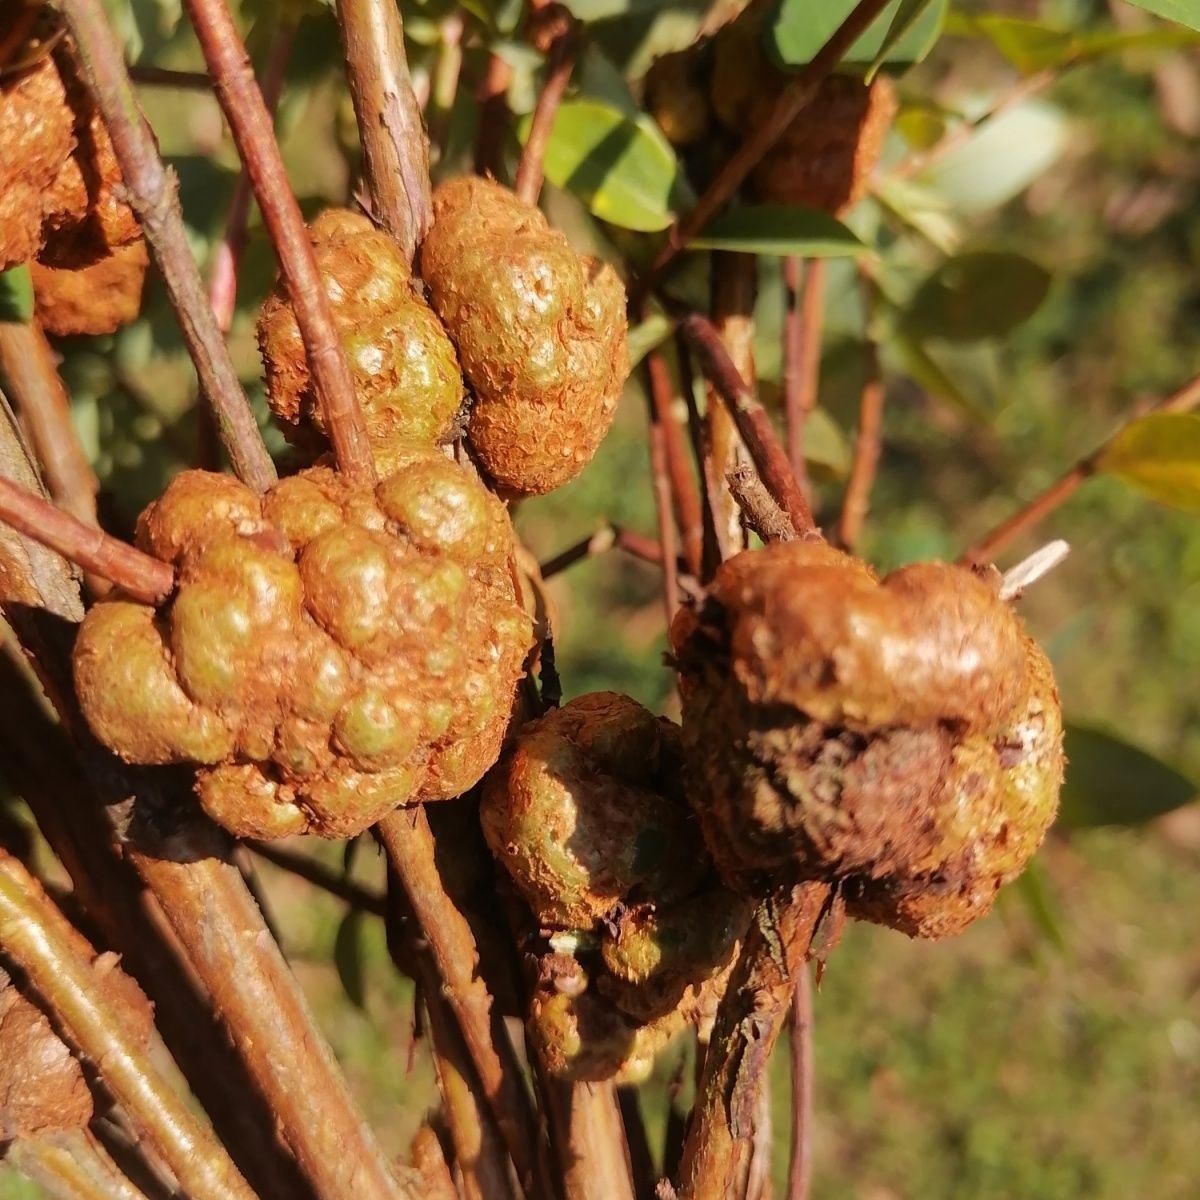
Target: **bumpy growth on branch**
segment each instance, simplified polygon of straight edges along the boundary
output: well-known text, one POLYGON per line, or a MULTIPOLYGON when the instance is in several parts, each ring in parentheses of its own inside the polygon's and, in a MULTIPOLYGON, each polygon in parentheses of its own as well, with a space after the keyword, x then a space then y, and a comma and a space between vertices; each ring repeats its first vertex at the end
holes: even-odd
POLYGON ((196 789, 203 808, 236 836, 278 837, 308 831, 331 837, 356 835, 400 804, 457 796, 476 782, 497 756, 532 633, 518 600, 512 570, 513 538, 504 507, 461 468, 430 448, 394 451, 391 473, 372 489, 356 488, 327 468, 314 468, 280 482, 261 498, 228 477, 197 471, 183 472, 139 519, 137 538, 142 549, 176 566, 178 589, 160 609, 117 597, 94 606, 81 627, 74 654, 76 684, 83 712, 98 739, 129 762, 199 764, 196 789))
POLYGON ((684 1025, 710 1021, 739 937, 750 915, 747 904, 718 883, 681 789, 682 755, 678 728, 620 694, 598 693, 584 696, 526 726, 485 782, 481 812, 485 837, 544 930, 570 934, 551 943, 558 949, 544 956, 530 1012, 530 1032, 550 1071, 572 1079, 644 1078, 659 1048, 684 1025))
POLYGON ((551 228, 540 211, 521 202, 508 190, 489 180, 466 176, 443 185, 434 193, 434 224, 421 249, 421 269, 433 305, 456 344, 462 366, 476 397, 467 426, 470 442, 484 468, 501 489, 520 494, 546 493, 575 477, 591 459, 612 422, 628 369, 624 289, 612 267, 575 253, 562 233, 551 228))
MULTIPOLYGON (((454 349, 437 317, 423 299, 401 246, 363 215, 337 208, 320 213, 310 227, 314 251, 374 448, 398 437, 429 445, 453 438, 465 392, 454 349)), ((324 422, 294 311, 281 279, 261 310, 257 333, 265 367, 268 402, 291 436, 301 441, 312 426, 324 432, 324 422)))
POLYGON ((139 313, 148 260, 145 243, 141 238, 114 249, 88 266, 59 268, 36 262, 31 264, 36 316, 46 333, 60 336, 77 335, 97 335, 110 333, 134 320, 139 313))
POLYGON ((1018 875, 1040 844, 1055 814, 1063 769, 1061 711, 1049 663, 990 583, 965 569, 936 563, 913 564, 879 581, 864 563, 822 544, 789 543, 739 555, 722 566, 700 606, 680 612, 671 631, 684 701, 683 734, 693 800, 711 852, 728 880, 742 885, 781 871, 840 883, 853 914, 926 938, 955 933, 989 910, 1000 887, 1018 875))

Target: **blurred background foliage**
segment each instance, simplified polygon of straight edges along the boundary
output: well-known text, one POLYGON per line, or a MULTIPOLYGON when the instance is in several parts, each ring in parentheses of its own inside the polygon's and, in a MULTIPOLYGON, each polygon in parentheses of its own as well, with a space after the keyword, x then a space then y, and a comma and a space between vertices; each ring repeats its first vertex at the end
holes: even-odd
MULTIPOLYGON (((831 959, 817 999, 817 1200, 1191 1198, 1197 1191, 1194 1100, 1200 1092, 1200 804, 1200 528, 1196 513, 1156 504, 1117 478, 1097 477, 1003 559, 1006 566, 1050 536, 1067 538, 1073 554, 1021 604, 1032 630, 1051 652, 1075 735, 1064 819, 1033 872, 990 919, 948 945, 913 944, 886 930, 854 926, 831 959)), ((1013 0, 928 5, 936 24, 899 48, 912 59, 934 50, 898 80, 903 105, 873 192, 846 220, 871 255, 883 303, 865 328, 850 237, 829 262, 819 419, 810 448, 820 516, 835 517, 854 437, 866 337, 880 340, 888 391, 883 458, 862 551, 879 566, 958 554, 1106 438, 1126 416, 1200 372, 1200 53, 1194 32, 1161 23, 1119 0, 1013 0), (911 181, 890 177, 896 166, 1042 71, 1045 85, 911 181)), ((654 57, 687 46, 708 6, 686 0, 570 0, 590 34, 549 158, 546 209, 581 247, 640 260, 690 192, 686 172, 663 135, 638 108, 639 80, 654 57), (587 150, 617 130, 625 150, 607 176, 579 169, 587 150)), ((434 1097, 429 1059, 414 1030, 411 988, 390 970, 378 921, 346 921, 338 903, 268 866, 262 872, 284 945, 387 1148, 399 1155, 434 1097)), ((101 516, 118 533, 197 451, 194 380, 161 288, 151 282, 141 320, 110 338, 64 340, 59 347, 78 426, 104 486, 101 516)), ((611 550, 553 579, 557 657, 567 696, 609 687, 674 713, 657 571, 611 550)), ((429 88, 440 175, 468 169, 479 111, 473 93, 491 49, 512 67, 505 163, 511 169, 542 64, 519 34, 520 0, 406 3, 404 8, 416 81, 429 88), (453 99, 438 86, 446 39, 462 32, 463 82, 453 99)), ((330 8, 301 0, 245 0, 240 11, 260 60, 283 21, 299 21, 278 123, 291 179, 307 211, 348 200, 355 185, 357 147, 330 8)), ((612 434, 582 478, 551 496, 522 503, 516 519, 524 541, 543 560, 607 523, 653 534, 644 398, 635 372, 612 434)), ((238 165, 214 99, 204 91, 157 87, 140 93, 164 154, 178 173, 194 251, 206 270, 224 225, 238 165)), ((779 407, 783 297, 780 251, 814 245, 815 228, 756 220, 733 236, 772 243, 758 264, 757 356, 763 400, 779 407)), ((109 0, 134 63, 197 70, 201 59, 175 0, 109 0)), ((275 265, 255 217, 231 337, 240 372, 264 414, 253 323, 275 265)), ((666 1061, 641 1098, 652 1129, 662 1137, 676 1065, 666 1061)), ((803 57, 803 0, 784 0, 776 48, 803 57)), ((788 1145, 786 1054, 776 1073, 779 1177, 788 1145)), ((691 255, 674 287, 703 303, 707 256, 691 255)), ((364 846, 352 872, 377 887, 383 868, 364 846)), ((0 1167, 0 1198, 37 1194, 0 1167)), ((1185 0, 1156 0, 1141 7, 1187 16, 1185 0)), ((1200 463, 1191 463, 1193 500, 1200 496, 1200 463)), ((340 847, 318 849, 340 867, 340 847)))

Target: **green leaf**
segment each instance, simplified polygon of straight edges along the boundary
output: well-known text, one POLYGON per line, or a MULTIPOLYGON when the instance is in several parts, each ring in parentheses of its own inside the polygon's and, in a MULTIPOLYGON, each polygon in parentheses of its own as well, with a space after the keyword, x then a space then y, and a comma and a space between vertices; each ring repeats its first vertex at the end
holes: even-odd
POLYGON ((1058 902, 1049 885, 1046 873, 1040 862, 1034 858, 1026 867, 1016 882, 1016 892, 1024 904, 1030 917, 1048 941, 1060 952, 1068 948, 1061 924, 1058 902))
POLYGON ((1194 30, 1200 30, 1200 0, 1130 0, 1136 5, 1154 14, 1184 25, 1194 30))
POLYGON ((669 8, 676 7, 678 0, 565 0, 565 6, 577 19, 586 24, 620 17, 645 16, 669 8))
POLYGON ((690 249, 728 251, 779 257, 796 255, 810 258, 860 256, 869 249, 843 222, 822 211, 787 205, 738 206, 715 218, 690 244, 690 249))
MULTIPOLYGON (((810 61, 855 8, 857 0, 782 0, 764 26, 764 42, 768 55, 785 70, 801 68, 810 61)), ((914 65, 926 57, 940 35, 948 7, 948 0, 931 0, 897 40, 884 52, 885 43, 901 8, 911 7, 911 0, 893 0, 850 49, 843 60, 848 65, 871 67, 879 57, 890 66, 904 68, 914 65)))
POLYGON ((674 322, 663 313, 653 313, 629 330, 627 340, 630 369, 636 366, 648 353, 656 348, 670 335, 674 327, 674 322))
POLYGON ((885 176, 877 187, 876 197, 883 206, 901 221, 917 232, 944 254, 953 254, 963 239, 962 231, 949 206, 940 194, 918 183, 885 176))
POLYGON ((927 393, 948 403, 975 422, 984 423, 988 418, 988 405, 972 391, 962 385, 952 373, 919 341, 896 330, 883 346, 890 355, 895 355, 902 371, 927 393))
MULTIPOLYGON (((597 217, 624 228, 647 232, 660 231, 672 225, 677 207, 687 202, 679 164, 674 151, 654 121, 645 115, 634 120, 613 105, 592 99, 566 100, 559 108, 543 161, 546 176, 554 185, 577 194, 597 217)), ((522 141, 528 136, 530 118, 524 119, 519 130, 522 141)))
POLYGON ((961 216, 985 211, 1005 203, 1022 192, 1058 159, 1067 142, 1067 129, 1061 113, 1049 104, 1032 101, 1013 108, 988 121, 963 144, 950 152, 918 177, 921 183, 941 193, 953 211, 961 216))
POLYGON ((15 323, 28 323, 32 318, 34 310, 34 297, 30 272, 27 265, 21 264, 0 272, 0 321, 15 323))
POLYGON ((866 79, 869 83, 887 61, 890 55, 929 7, 933 0, 901 0, 881 45, 866 74, 866 79))
POLYGON ((333 957, 337 973, 347 997, 356 1008, 365 1008, 365 980, 362 939, 363 913, 356 909, 348 912, 339 925, 335 940, 333 957))
POLYGON ((844 479, 849 473, 851 458, 850 444, 844 431, 824 408, 818 406, 811 411, 805 424, 804 437, 804 457, 808 463, 823 469, 831 479, 844 479))
POLYGON ((1068 763, 1056 827, 1069 830, 1108 825, 1140 825, 1195 800, 1200 792, 1197 783, 1148 753, 1100 729, 1068 724, 1065 737, 1065 747, 1068 763))
POLYGON ((904 330, 918 339, 935 338, 959 342, 1005 336, 1030 317, 1042 303, 1049 289, 1050 274, 1032 259, 1013 253, 993 251, 976 251, 948 259, 916 290, 902 319, 904 330))
POLYGON ((1080 55, 1083 45, 1081 38, 1073 31, 1026 19, 986 14, 971 16, 955 13, 947 24, 950 32, 981 36, 987 40, 1023 74, 1030 74, 1047 67, 1062 66, 1080 55))
POLYGON ((1200 511, 1200 415, 1180 413, 1153 414, 1134 422, 1120 432, 1100 457, 1099 469, 1118 478, 1159 503, 1190 511, 1200 511))

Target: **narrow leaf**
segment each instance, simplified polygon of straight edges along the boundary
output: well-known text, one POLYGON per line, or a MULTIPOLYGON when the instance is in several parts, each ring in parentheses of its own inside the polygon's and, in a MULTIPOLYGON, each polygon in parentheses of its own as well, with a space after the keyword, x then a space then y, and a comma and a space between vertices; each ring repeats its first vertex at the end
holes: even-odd
POLYGON ((21 264, 0 273, 0 321, 14 323, 27 323, 32 319, 34 310, 34 297, 30 272, 27 265, 21 264))
POLYGON ((1060 918, 1058 902, 1049 885, 1046 873, 1040 862, 1036 858, 1027 865, 1017 881, 1017 894, 1023 902, 1029 915, 1046 939, 1059 951, 1065 951, 1067 945, 1060 918))
POLYGON ((1154 14, 1184 25, 1194 30, 1200 30, 1200 0, 1130 0, 1136 5, 1154 14))
MULTIPOLYGON (((678 206, 685 201, 679 164, 674 151, 656 124, 646 116, 634 120, 614 106, 596 99, 570 99, 559 107, 543 161, 546 177, 556 186, 577 194, 595 215, 617 226, 651 233, 671 226, 678 206)), ((530 118, 522 120, 519 132, 523 142, 528 135, 530 118)))
MULTIPOLYGON (((857 0, 782 0, 764 26, 764 44, 769 56, 784 70, 798 70, 809 62, 855 8, 857 0)), ((930 0, 884 53, 885 43, 901 9, 911 7, 913 0, 893 0, 847 53, 843 61, 849 65, 869 67, 879 58, 891 67, 906 68, 923 60, 938 41, 950 0, 930 0)))
POLYGON ((365 1005, 365 977, 363 961, 362 932, 363 914, 357 910, 350 910, 339 925, 334 944, 334 961, 338 976, 347 997, 355 1007, 362 1009, 365 1005))
POLYGON ((668 337, 674 328, 674 322, 663 313, 653 313, 631 328, 628 333, 627 344, 631 369, 668 337))
POLYGON ((787 205, 760 205, 734 208, 714 219, 690 245, 691 249, 728 251, 771 256, 836 257, 859 256, 869 249, 846 225, 822 211, 787 205))
POLYGON ((929 7, 933 0, 901 0, 880 46, 866 74, 866 82, 870 82, 885 63, 890 55, 929 7))
POLYGON ((1159 503, 1200 513, 1200 417, 1194 413, 1154 413, 1122 429, 1100 459, 1100 470, 1116 477, 1159 503))
POLYGON ((1200 793, 1197 783, 1145 751, 1103 730, 1068 724, 1065 741, 1068 764, 1057 823, 1057 828, 1069 830, 1108 825, 1140 825, 1196 799, 1200 793))

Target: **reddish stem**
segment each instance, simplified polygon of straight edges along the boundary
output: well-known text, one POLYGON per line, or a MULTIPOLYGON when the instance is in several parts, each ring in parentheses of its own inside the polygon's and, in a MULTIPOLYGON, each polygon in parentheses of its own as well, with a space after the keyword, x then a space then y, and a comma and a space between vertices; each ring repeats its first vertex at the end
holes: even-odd
POLYGON ((1080 460, 1059 479, 963 554, 960 561, 969 564, 983 564, 991 561, 1014 540, 1031 529, 1065 502, 1095 473, 1104 454, 1112 443, 1130 423, 1150 413, 1187 413, 1200 406, 1200 374, 1174 393, 1129 419, 1102 445, 1080 460))
POLYGON ((689 314, 681 323, 682 330, 694 349, 702 371, 730 412, 764 483, 774 499, 787 514, 796 532, 803 537, 818 536, 810 509, 767 414, 735 367, 714 324, 701 314, 689 314))
POLYGON ((650 413, 649 444, 652 484, 656 510, 659 543, 663 568, 662 591, 664 610, 668 629, 672 622, 679 603, 676 537, 676 529, 672 511, 672 492, 668 464, 667 439, 662 420, 656 410, 650 413))
POLYGON ((860 401, 860 412, 853 459, 838 525, 838 539, 842 546, 852 550, 857 543, 869 508, 871 490, 876 476, 881 453, 883 414, 887 390, 881 376, 878 347, 872 339, 871 330, 875 300, 875 284, 864 270, 861 275, 864 314, 864 381, 860 401))
POLYGON ((130 204, 137 216, 177 316, 204 393, 216 414, 221 437, 237 476, 260 493, 276 481, 276 470, 265 448, 253 414, 215 320, 188 241, 179 202, 177 179, 163 164, 151 132, 140 111, 119 46, 99 0, 62 0, 62 6, 94 97, 108 129, 130 204))
POLYGON ((56 551, 85 570, 106 579, 120 587, 133 598, 149 604, 157 604, 174 590, 174 570, 168 565, 106 534, 97 527, 85 524, 41 497, 0 476, 0 519, 23 534, 56 551))
POLYGON ((315 860, 304 855, 287 850, 275 843, 250 840, 244 843, 259 857, 286 872, 345 902, 354 909, 377 916, 385 916, 386 904, 384 897, 353 882, 315 860))
POLYGON ((793 470, 801 487, 807 491, 807 464, 805 456, 805 435, 808 418, 815 407, 818 395, 826 266, 824 259, 810 259, 801 281, 801 260, 791 256, 785 263, 786 302, 784 338, 784 383, 789 455, 793 470))
POLYGON ((657 282, 679 254, 721 209, 805 106, 810 103, 822 83, 833 71, 844 55, 891 0, 861 0, 803 70, 790 79, 761 123, 749 133, 711 182, 693 209, 668 232, 667 239, 642 286, 646 288, 657 282))
POLYGON ((365 421, 354 390, 351 374, 333 320, 329 300, 317 269, 313 249, 302 215, 289 185, 271 120, 251 67, 247 52, 224 0, 187 0, 186 6, 214 85, 216 95, 229 124, 279 259, 281 270, 296 316, 339 470, 357 484, 370 484, 376 477, 365 421))
POLYGON ((792 1059, 792 1141, 788 1180, 787 1200, 809 1200, 812 1163, 813 1106, 812 985, 807 967, 802 967, 797 977, 792 1009, 791 1043, 792 1059))
POLYGON ((146 64, 131 64, 127 68, 130 79, 134 84, 186 90, 196 90, 211 91, 213 82, 207 72, 201 72, 177 70, 146 64))
POLYGON ((578 562, 616 548, 644 562, 658 566, 662 561, 661 547, 653 539, 612 525, 606 524, 590 536, 579 541, 553 557, 538 568, 543 580, 551 578, 578 562))
POLYGON ((502 152, 508 116, 506 93, 511 77, 511 68, 498 54, 490 53, 485 76, 475 91, 479 117, 474 159, 475 173, 481 175, 497 175, 502 168, 502 152))
POLYGON ((574 67, 578 46, 578 36, 568 16, 566 26, 553 40, 548 54, 546 75, 533 112, 529 132, 517 168, 514 189, 519 199, 532 206, 536 206, 542 189, 544 158, 558 108, 565 93, 574 67))

